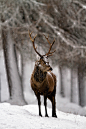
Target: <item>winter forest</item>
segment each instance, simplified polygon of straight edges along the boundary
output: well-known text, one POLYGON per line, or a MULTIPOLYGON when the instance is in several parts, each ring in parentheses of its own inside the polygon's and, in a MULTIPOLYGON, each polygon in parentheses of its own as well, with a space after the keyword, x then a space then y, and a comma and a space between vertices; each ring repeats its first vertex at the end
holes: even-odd
MULTIPOLYGON (((68 113, 73 113, 79 115, 86 116, 86 0, 14 0, 0 0, 0 101, 1 103, 5 102, 9 103, 13 105, 17 105, 21 106, 29 104, 37 104, 37 100, 34 93, 31 88, 30 82, 30 78, 33 70, 35 62, 37 59, 37 55, 34 50, 32 43, 29 37, 29 31, 32 32, 32 38, 37 34, 35 42, 37 49, 41 54, 45 54, 49 49, 49 45, 46 40, 44 36, 45 34, 48 38, 51 43, 55 38, 55 42, 52 48, 52 51, 56 49, 52 56, 49 57, 49 62, 53 69, 53 73, 55 73, 57 79, 56 100, 56 108, 61 111, 68 113)), ((48 107, 51 107, 51 103, 48 101, 48 107)), ((42 102, 44 100, 41 98, 42 102)))

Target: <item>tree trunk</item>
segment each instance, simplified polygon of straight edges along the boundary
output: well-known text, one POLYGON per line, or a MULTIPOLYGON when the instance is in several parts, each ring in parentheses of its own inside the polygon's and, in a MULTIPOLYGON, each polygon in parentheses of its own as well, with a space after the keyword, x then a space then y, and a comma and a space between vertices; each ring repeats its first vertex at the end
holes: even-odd
POLYGON ((64 91, 65 93, 64 88, 64 79, 63 68, 61 67, 59 67, 60 71, 60 93, 62 97, 65 97, 65 94, 64 91))
POLYGON ((79 104, 79 99, 78 96, 79 98, 78 87, 78 81, 77 68, 72 68, 71 71, 71 101, 70 99, 71 102, 79 104))
POLYGON ((21 79, 23 91, 24 93, 25 87, 25 83, 24 85, 25 81, 25 63, 24 56, 21 51, 21 79))
POLYGON ((84 72, 85 70, 82 66, 81 64, 78 68, 78 78, 79 92, 79 105, 83 107, 83 105, 84 107, 86 103, 85 102, 85 93, 86 95, 85 90, 85 76, 84 72))
POLYGON ((83 88, 84 92, 83 90, 84 98, 84 106, 86 106, 86 73, 84 73, 83 81, 84 89, 83 88))
POLYGON ((10 31, 10 29, 6 29, 2 28, 2 39, 4 54, 5 63, 7 75, 8 82, 10 95, 10 100, 8 101, 12 104, 14 104, 23 105, 27 103, 25 102, 23 93, 21 80, 19 75, 16 57, 15 52, 15 46, 12 39, 10 31))
POLYGON ((1 101, 1 72, 0 74, 0 103, 1 101))

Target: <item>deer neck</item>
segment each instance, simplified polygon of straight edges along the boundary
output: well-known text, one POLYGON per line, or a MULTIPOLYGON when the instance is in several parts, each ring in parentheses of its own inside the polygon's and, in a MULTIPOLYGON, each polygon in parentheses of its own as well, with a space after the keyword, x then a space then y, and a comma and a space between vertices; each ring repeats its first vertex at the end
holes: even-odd
POLYGON ((35 68, 34 74, 34 78, 36 81, 41 83, 42 82, 43 82, 46 77, 47 72, 43 72, 38 66, 35 68))

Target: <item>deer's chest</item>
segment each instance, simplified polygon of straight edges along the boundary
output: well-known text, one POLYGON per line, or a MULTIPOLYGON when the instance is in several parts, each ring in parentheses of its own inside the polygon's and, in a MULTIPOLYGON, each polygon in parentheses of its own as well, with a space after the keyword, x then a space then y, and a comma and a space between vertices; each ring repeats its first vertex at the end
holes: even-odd
POLYGON ((43 94, 47 93, 49 89, 48 84, 46 81, 40 82, 42 83, 34 81, 34 85, 32 85, 32 89, 36 92, 41 93, 39 94, 43 94))
POLYGON ((42 75, 41 77, 43 76, 43 78, 41 78, 41 81, 39 77, 39 79, 37 78, 35 79, 34 77, 33 82, 32 89, 36 92, 40 93, 41 95, 45 94, 49 94, 48 93, 53 91, 54 87, 54 84, 52 76, 49 76, 47 73, 45 77, 42 75))
POLYGON ((40 71, 35 72, 34 74, 34 78, 36 82, 41 83, 43 82, 46 77, 46 73, 45 73, 40 70, 40 71))

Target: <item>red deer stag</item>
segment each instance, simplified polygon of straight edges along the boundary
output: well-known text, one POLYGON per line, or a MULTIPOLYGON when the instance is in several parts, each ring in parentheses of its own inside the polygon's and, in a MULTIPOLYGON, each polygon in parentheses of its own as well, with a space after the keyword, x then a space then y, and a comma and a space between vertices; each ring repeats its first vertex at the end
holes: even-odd
POLYGON ((40 95, 43 95, 44 97, 45 114, 46 117, 48 117, 47 110, 47 98, 51 100, 52 104, 52 117, 57 117, 56 112, 56 104, 55 100, 56 88, 56 76, 51 72, 52 70, 51 66, 50 66, 48 61, 47 63, 44 59, 46 58, 44 57, 48 57, 52 55, 55 51, 55 50, 52 52, 50 52, 53 45, 55 41, 55 39, 52 44, 49 42, 48 37, 47 37, 44 35, 50 45, 50 47, 48 53, 47 53, 44 55, 42 55, 38 52, 36 47, 35 46, 34 42, 37 35, 32 39, 31 34, 33 34, 29 32, 29 36, 31 41, 32 41, 33 45, 33 47, 36 53, 39 55, 40 59, 35 62, 35 66, 33 72, 31 76, 31 85, 32 89, 34 92, 36 96, 38 101, 39 111, 39 116, 42 116, 41 111, 41 106, 40 95))

